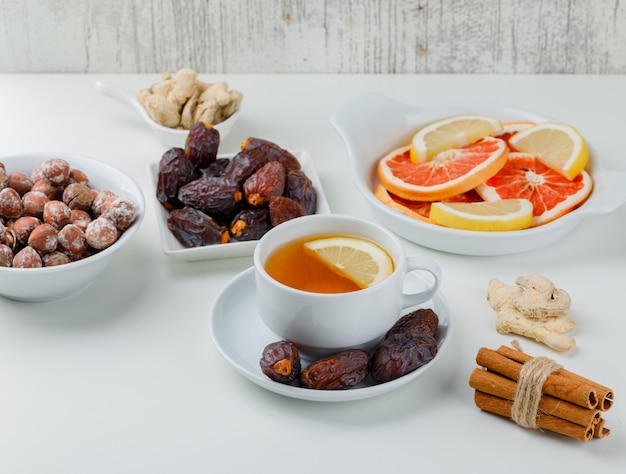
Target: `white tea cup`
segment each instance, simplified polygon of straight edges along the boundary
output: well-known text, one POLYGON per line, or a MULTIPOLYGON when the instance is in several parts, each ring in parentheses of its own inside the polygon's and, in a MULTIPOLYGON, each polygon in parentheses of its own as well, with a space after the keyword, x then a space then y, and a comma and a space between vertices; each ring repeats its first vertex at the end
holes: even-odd
POLYGON ((407 309, 421 305, 431 299, 439 288, 442 273, 437 263, 428 258, 407 257, 402 244, 396 236, 381 226, 359 218, 334 214, 317 214, 290 220, 268 231, 259 241, 254 251, 254 261, 257 301, 259 314, 265 325, 279 337, 294 342, 304 358, 320 358, 349 348, 360 348, 371 352, 384 335, 407 309), (266 271, 266 261, 275 251, 290 242, 308 237, 312 240, 328 235, 339 236, 350 236, 367 239, 376 243, 388 253, 394 264, 392 275, 370 287, 345 293, 318 293, 296 289, 277 281, 266 271), (420 274, 427 273, 426 278, 420 278, 420 274), (410 291, 418 286, 420 291, 410 291))

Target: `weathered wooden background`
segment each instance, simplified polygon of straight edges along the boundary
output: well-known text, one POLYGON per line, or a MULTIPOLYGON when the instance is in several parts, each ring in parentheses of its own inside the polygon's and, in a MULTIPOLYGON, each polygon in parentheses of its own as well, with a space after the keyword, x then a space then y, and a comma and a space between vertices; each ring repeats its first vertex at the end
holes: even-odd
POLYGON ((0 0, 0 72, 154 73, 186 67, 212 73, 514 73, 626 74, 626 0, 250 0, 0 0))

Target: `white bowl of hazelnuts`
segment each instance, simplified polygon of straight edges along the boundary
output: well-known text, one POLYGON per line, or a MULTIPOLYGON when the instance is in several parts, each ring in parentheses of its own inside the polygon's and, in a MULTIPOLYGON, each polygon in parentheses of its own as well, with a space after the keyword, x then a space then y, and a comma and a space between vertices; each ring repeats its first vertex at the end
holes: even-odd
POLYGON ((0 156, 0 296, 14 300, 36 302, 55 300, 73 294, 89 284, 110 265, 115 255, 135 234, 142 222, 145 212, 145 203, 142 191, 133 179, 116 168, 96 160, 72 154, 40 152, 0 156))

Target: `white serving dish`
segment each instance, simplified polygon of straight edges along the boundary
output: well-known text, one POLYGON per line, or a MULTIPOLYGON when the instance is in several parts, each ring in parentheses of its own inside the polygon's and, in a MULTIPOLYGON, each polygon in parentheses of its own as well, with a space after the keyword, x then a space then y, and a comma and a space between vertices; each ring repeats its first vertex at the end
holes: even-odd
POLYGON ((0 162, 4 163, 7 172, 20 171, 29 175, 37 164, 52 158, 63 158, 74 168, 81 170, 86 174, 93 189, 100 190, 107 189, 119 195, 132 199, 137 206, 138 213, 135 221, 119 238, 113 245, 89 257, 64 265, 39 268, 14 268, 0 267, 0 295, 15 300, 33 302, 52 301, 73 294, 92 282, 112 263, 117 253, 128 243, 139 228, 145 214, 145 200, 139 185, 127 174, 105 163, 81 156, 64 153, 39 152, 35 153, 24 153, 0 157, 0 162))
MULTIPOLYGON (((176 239, 167 226, 167 220, 169 213, 161 204, 156 197, 156 186, 158 178, 158 163, 149 164, 148 170, 152 186, 151 193, 156 212, 163 252, 167 255, 185 261, 194 261, 253 256, 257 241, 231 242, 224 244, 213 245, 200 247, 186 248, 176 239)), ((317 193, 317 214, 326 214, 331 212, 319 178, 315 169, 309 152, 305 150, 288 150, 300 161, 301 167, 311 181, 317 193)), ((217 158, 232 158, 235 154, 220 154, 217 158)))
POLYGON ((423 107, 404 104, 379 94, 363 93, 351 99, 333 114, 331 122, 345 143, 350 161, 353 178, 357 187, 372 209, 377 219, 391 230, 410 241, 426 247, 451 253, 479 256, 490 256, 510 254, 526 251, 553 243, 572 231, 585 216, 611 212, 626 202, 626 172, 605 170, 590 146, 590 158, 587 168, 593 178, 594 188, 590 197, 581 207, 556 220, 541 226, 524 230, 504 232, 484 232, 460 230, 439 226, 414 219, 388 207, 377 199, 374 192, 378 184, 376 165, 379 159, 390 150, 409 143, 415 131, 426 124, 439 119, 459 114, 474 113, 495 115, 503 121, 527 121, 542 122, 548 119, 534 113, 497 104, 477 103, 462 103, 431 107, 423 107))
MULTIPOLYGON (((96 90, 100 93, 121 103, 135 110, 142 118, 151 129, 158 141, 169 148, 172 147, 183 147, 190 130, 177 129, 164 126, 154 121, 148 114, 146 110, 135 98, 133 93, 118 86, 102 80, 98 80, 95 85, 96 90)), ((220 132, 220 137, 222 140, 227 137, 241 114, 241 104, 237 111, 221 123, 214 125, 214 128, 220 132)))

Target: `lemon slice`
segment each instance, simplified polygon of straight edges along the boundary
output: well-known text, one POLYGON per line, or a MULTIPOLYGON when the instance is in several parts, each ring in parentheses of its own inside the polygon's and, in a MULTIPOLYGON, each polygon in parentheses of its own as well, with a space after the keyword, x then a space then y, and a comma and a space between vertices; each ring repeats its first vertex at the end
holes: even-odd
POLYGON ((568 125, 550 122, 544 122, 517 132, 509 140, 509 144, 518 151, 532 154, 538 157, 545 165, 572 180, 585 168, 588 160, 588 148, 582 135, 573 127, 568 125))
POLYGON ((444 226, 458 229, 480 231, 504 231, 519 230, 527 228, 532 224, 533 212, 533 205, 528 199, 504 199, 495 201, 473 202, 436 202, 431 205, 429 218, 435 223, 444 226))
POLYGON ((358 238, 341 236, 318 239, 304 243, 304 251, 318 260, 340 275, 352 281, 361 288, 368 288, 380 282, 392 274, 394 267, 392 259, 380 246, 368 240, 358 238))
POLYGON ((420 129, 413 137, 410 150, 411 160, 415 163, 428 161, 438 154, 446 150, 464 147, 497 132, 502 129, 502 123, 498 118, 486 115, 462 115, 448 118, 434 122, 420 129))

